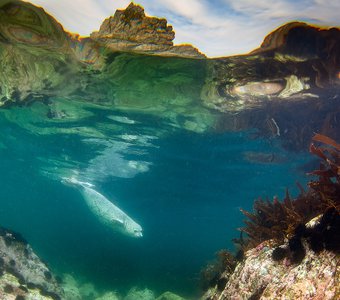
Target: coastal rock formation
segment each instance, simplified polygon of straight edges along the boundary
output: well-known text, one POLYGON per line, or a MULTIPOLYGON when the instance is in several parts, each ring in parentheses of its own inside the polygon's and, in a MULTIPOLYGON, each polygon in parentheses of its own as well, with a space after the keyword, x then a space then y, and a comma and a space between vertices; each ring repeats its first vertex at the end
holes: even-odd
POLYGON ((261 48, 246 55, 214 59, 207 62, 208 68, 205 84, 201 91, 201 98, 206 106, 225 113, 218 121, 217 127, 222 131, 227 130, 245 130, 256 127, 264 137, 276 137, 282 139, 286 148, 300 149, 306 147, 314 132, 320 132, 336 139, 340 139, 340 130, 333 130, 339 126, 336 116, 340 114, 340 100, 338 96, 340 88, 340 28, 321 29, 302 23, 293 22, 282 26, 267 37, 261 48), (307 124, 301 120, 310 120, 307 124))
POLYGON ((160 46, 172 46, 175 35, 172 26, 168 25, 166 19, 161 19, 154 17, 147 17, 144 12, 144 9, 140 6, 130 3, 128 7, 124 10, 117 10, 114 15, 104 20, 100 28, 99 32, 93 32, 90 36, 91 38, 96 40, 101 39, 110 39, 142 44, 152 44, 160 46))
POLYGON ((48 105, 46 117, 67 119, 77 111, 81 111, 79 107, 69 110, 71 103, 59 111, 55 109, 63 100, 72 103, 76 101, 131 111, 149 113, 162 117, 174 127, 199 132, 212 128, 222 131, 245 130, 256 127, 263 136, 280 137, 298 149, 307 145, 313 133, 322 128, 322 133, 336 138, 340 133, 336 128, 339 119, 340 57, 339 45, 340 36, 338 28, 322 29, 298 22, 288 23, 269 35, 260 48, 247 55, 211 59, 207 59, 190 45, 173 46, 174 31, 165 19, 146 16, 142 8, 132 3, 124 10, 120 10, 104 21, 99 31, 92 33, 90 37, 81 38, 76 34, 66 33, 60 24, 43 10, 29 3, 18 0, 0 0, 0 59, 1 63, 0 92, 0 106, 27 105, 33 102, 40 101, 48 105), (311 122, 307 126, 303 119, 311 122), (314 113, 317 109, 318 118, 314 113))
POLYGON ((339 56, 340 46, 340 32, 338 28, 325 28, 315 27, 302 22, 292 22, 284 25, 273 31, 273 32, 266 36, 260 47, 251 52, 253 54, 264 53, 274 51, 296 56, 303 57, 315 58, 334 59, 333 63, 338 65, 340 62, 339 56))
POLYGON ((60 91, 62 85, 67 91, 67 86, 66 82, 72 78, 74 73, 79 71, 76 65, 74 54, 69 46, 68 37, 59 23, 42 9, 26 2, 9 0, 0 0, 0 59, 1 63, 0 90, 0 106, 13 102, 23 102, 27 103, 39 99, 43 99, 52 94, 56 89, 60 91), (68 77, 69 73, 73 75, 68 77))
POLYGON ((115 51, 131 51, 140 53, 155 54, 165 56, 174 56, 198 58, 206 57, 196 49, 190 45, 183 46, 174 46, 173 41, 175 34, 171 25, 167 25, 167 20, 163 18, 150 17, 146 16, 142 7, 131 2, 129 6, 124 10, 117 10, 114 15, 106 19, 102 24, 99 31, 93 32, 90 36, 91 39, 115 51))
POLYGON ((317 28, 307 24, 293 21, 282 26, 267 36, 261 46, 247 55, 218 59, 211 61, 211 76, 214 80, 208 81, 201 95, 212 107, 225 111, 239 111, 245 108, 257 107, 270 100, 318 98, 321 90, 317 89, 326 89, 340 87, 340 28, 325 29, 317 28))
POLYGON ((174 32, 165 19, 161 19, 145 16, 144 10, 139 6, 132 4, 125 10, 118 10, 114 16, 104 21, 100 31, 86 38, 80 38, 76 35, 65 32, 59 23, 42 9, 29 3, 18 0, 0 0, 0 47, 1 73, 4 75, 0 77, 0 106, 12 104, 30 103, 37 100, 46 100, 55 95, 66 97, 78 91, 80 92, 90 84, 94 85, 93 70, 103 70, 116 52, 126 51, 132 53, 156 54, 162 56, 169 56, 199 58, 206 57, 190 45, 173 46, 174 32))
POLYGON ((309 151, 320 159, 320 168, 309 173, 316 176, 308 184, 307 191, 301 187, 301 192, 295 199, 291 198, 287 190, 285 198, 282 202, 276 196, 272 201, 259 199, 254 202, 253 212, 241 210, 247 218, 244 222, 245 226, 239 229, 245 234, 234 240, 241 250, 236 257, 226 251, 220 251, 219 260, 213 265, 209 265, 205 272, 207 283, 214 288, 208 291, 203 298, 209 300, 246 299, 259 299, 263 300, 278 299, 323 299, 332 300, 339 299, 340 293, 340 275, 339 271, 340 255, 340 200, 339 196, 340 186, 340 144, 326 136, 316 134, 313 138, 309 151))
POLYGON ((38 300, 49 299, 59 300, 57 299, 64 299, 64 292, 55 278, 47 267, 38 257, 24 239, 18 234, 12 231, 0 227, 0 299, 34 299, 38 300), (22 297, 20 298, 15 298, 15 296, 22 297))

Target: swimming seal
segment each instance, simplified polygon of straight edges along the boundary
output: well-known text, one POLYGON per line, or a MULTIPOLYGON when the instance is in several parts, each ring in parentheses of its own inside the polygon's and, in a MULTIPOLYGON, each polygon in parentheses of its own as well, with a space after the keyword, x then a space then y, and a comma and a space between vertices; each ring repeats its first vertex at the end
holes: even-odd
POLYGON ((62 178, 63 183, 77 187, 83 196, 89 209, 97 216, 100 222, 114 230, 129 236, 138 238, 143 236, 142 231, 142 227, 124 212, 107 199, 105 196, 95 190, 93 185, 87 182, 83 182, 79 181, 75 178, 62 178))

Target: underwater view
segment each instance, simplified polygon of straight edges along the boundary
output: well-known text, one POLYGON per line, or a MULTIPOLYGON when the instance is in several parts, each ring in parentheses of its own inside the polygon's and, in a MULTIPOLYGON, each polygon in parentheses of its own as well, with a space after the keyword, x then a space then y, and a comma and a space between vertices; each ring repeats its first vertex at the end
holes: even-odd
POLYGON ((99 31, 83 38, 65 31, 57 21, 42 9, 25 1, 0 0, 0 164, 1 168, 0 211, 0 299, 65 299, 106 300, 255 299, 276 299, 317 299, 318 288, 299 298, 266 293, 267 281, 254 289, 238 286, 227 289, 242 264, 246 264, 251 250, 264 251, 268 261, 286 259, 280 268, 292 268, 319 253, 330 252, 325 259, 330 268, 326 288, 328 299, 336 299, 340 292, 338 265, 339 257, 339 231, 340 109, 340 28, 318 29, 306 23, 294 22, 284 25, 266 37, 261 47, 246 55, 210 59, 190 45, 173 45, 174 33, 165 19, 146 16, 143 8, 133 3, 104 21, 99 31), (317 235, 304 224, 325 212, 319 224, 328 228, 317 235), (325 164, 319 171, 320 159, 325 164), (323 241, 321 246, 315 244, 318 239, 323 241))

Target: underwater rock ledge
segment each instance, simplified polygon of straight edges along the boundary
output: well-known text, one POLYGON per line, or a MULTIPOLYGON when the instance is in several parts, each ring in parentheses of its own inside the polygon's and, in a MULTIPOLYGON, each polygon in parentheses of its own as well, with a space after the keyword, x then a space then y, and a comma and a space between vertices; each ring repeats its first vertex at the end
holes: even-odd
POLYGON ((22 299, 43 300, 54 299, 52 300, 66 299, 63 290, 52 273, 48 268, 38 257, 27 243, 21 236, 21 235, 10 230, 0 227, 0 299, 22 299))
POLYGON ((292 264, 287 260, 277 262, 272 259, 273 249, 274 245, 272 241, 265 241, 256 247, 250 250, 245 253, 245 259, 237 265, 236 269, 230 277, 222 292, 212 289, 208 291, 202 299, 216 300, 233 299, 259 299, 263 300, 278 299, 325 299, 323 300, 339 299, 340 291, 340 278, 339 271, 340 255, 325 250, 318 254, 314 252, 306 245, 306 256, 300 264, 292 264))

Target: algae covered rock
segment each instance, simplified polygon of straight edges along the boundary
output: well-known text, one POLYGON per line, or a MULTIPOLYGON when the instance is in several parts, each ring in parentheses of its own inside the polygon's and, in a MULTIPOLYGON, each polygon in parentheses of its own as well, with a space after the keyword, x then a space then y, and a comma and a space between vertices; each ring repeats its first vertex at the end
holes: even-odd
POLYGON ((42 9, 26 2, 11 0, 0 0, 0 59, 1 63, 0 92, 0 106, 13 102, 23 102, 27 103, 36 99, 43 99, 62 87, 67 91, 66 81, 71 80, 73 74, 79 70, 75 64, 73 55, 68 41, 68 37, 59 23, 42 9))
POLYGON ((46 265, 42 262, 23 238, 18 234, 12 231, 0 227, 0 270, 1 274, 0 279, 0 299, 10 299, 9 297, 13 295, 22 296, 26 299, 64 299, 64 292, 55 278, 46 265))
POLYGON ((144 289, 132 288, 124 298, 124 300, 154 300, 156 299, 154 294, 153 291, 150 290, 146 288, 144 289))
POLYGON ((249 299, 256 296, 256 299, 320 299, 337 299, 340 292, 340 280, 339 269, 340 255, 327 251, 316 254, 308 248, 305 257, 300 264, 292 264, 287 259, 279 262, 272 260, 273 247, 271 242, 266 241, 255 248, 245 253, 245 260, 238 265, 221 293, 217 292, 203 299, 249 299))
POLYGON ((239 262, 232 274, 226 279, 226 283, 222 286, 217 285, 206 293, 202 299, 218 300, 231 299, 259 299, 263 300, 276 299, 321 299, 334 300, 339 298, 340 292, 340 285, 339 264, 340 260, 339 247, 339 215, 335 208, 331 208, 322 215, 317 216, 304 225, 298 226, 294 235, 290 237, 288 241, 278 246, 278 240, 267 240, 246 252, 243 260, 239 262))
POLYGON ((157 298, 155 299, 158 300, 185 300, 185 298, 182 298, 182 297, 175 294, 171 292, 168 291, 162 294, 157 298))
POLYGON ((96 298, 95 300, 120 300, 120 298, 117 294, 116 292, 107 292, 101 296, 96 298))

